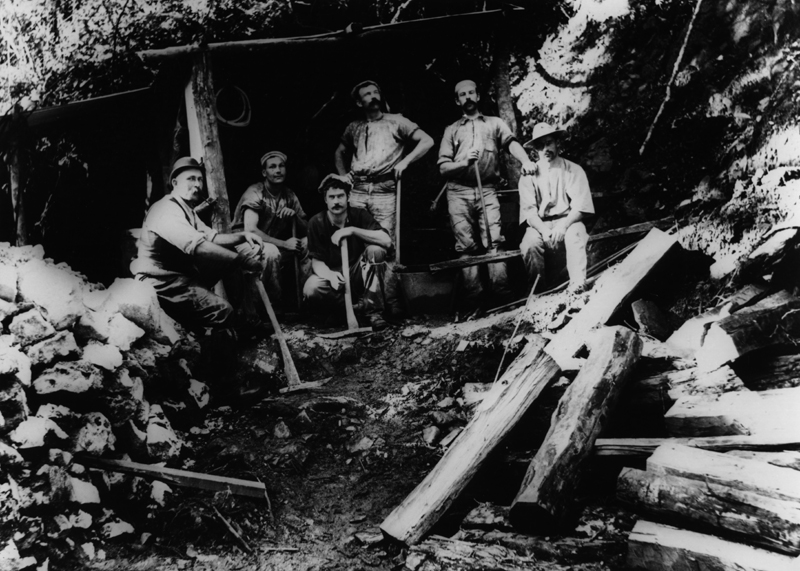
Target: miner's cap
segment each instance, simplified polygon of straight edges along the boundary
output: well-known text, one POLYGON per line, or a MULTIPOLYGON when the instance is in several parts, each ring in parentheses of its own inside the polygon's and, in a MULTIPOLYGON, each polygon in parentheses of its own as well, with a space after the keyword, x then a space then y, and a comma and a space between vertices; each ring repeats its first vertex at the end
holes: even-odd
POLYGON ((170 181, 172 180, 181 172, 188 169, 198 169, 204 172, 204 165, 192 157, 181 157, 174 162, 170 177, 170 181))
POLYGON ((366 80, 359 83, 353 87, 350 94, 352 99, 357 102, 360 101, 359 91, 363 88, 367 86, 374 85, 380 92, 380 87, 375 81, 371 80, 366 80))

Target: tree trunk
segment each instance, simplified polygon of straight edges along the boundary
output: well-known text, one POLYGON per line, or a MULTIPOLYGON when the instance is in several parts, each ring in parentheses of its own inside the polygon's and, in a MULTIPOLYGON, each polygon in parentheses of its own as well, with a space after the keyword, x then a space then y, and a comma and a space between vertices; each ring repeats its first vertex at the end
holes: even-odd
POLYGON ((22 150, 18 141, 13 143, 9 155, 9 163, 8 167, 9 171, 10 193, 12 202, 15 227, 16 245, 19 246, 27 245, 29 242, 25 208, 24 207, 24 191, 22 167, 22 150))
POLYGON ((796 568, 793 558, 780 554, 750 546, 721 539, 717 537, 680 529, 671 526, 640 520, 635 525, 629 537, 627 563, 627 567, 636 571, 770 571, 790 571, 796 568))
POLYGON ((624 467, 617 481, 617 498, 654 518, 680 521, 695 528, 705 530, 721 535, 727 535, 744 542, 793 555, 800 554, 800 511, 796 503, 773 499, 759 494, 737 490, 717 483, 670 476, 624 467))
POLYGON ((546 530, 563 527, 580 479, 584 461, 590 454, 595 441, 606 420, 613 411, 618 395, 640 355, 642 343, 634 332, 624 327, 602 329, 587 362, 563 395, 553 415, 550 430, 530 464, 523 483, 510 511, 512 523, 522 529, 546 530))
POLYGON ((465 488, 489 454, 515 425, 549 383, 561 373, 558 367, 546 354, 539 343, 529 343, 484 398, 472 419, 429 474, 382 523, 381 528, 385 535, 409 544, 417 543, 430 529, 465 488))
MULTIPOLYGON (((517 137, 519 136, 513 99, 511 95, 511 89, 509 81, 511 53, 509 42, 511 36, 506 26, 500 25, 495 35, 494 42, 493 81, 497 103, 499 117, 507 124, 513 134, 517 137)), ((516 159, 505 153, 506 170, 509 188, 518 188, 518 184, 521 173, 521 166, 516 159)))

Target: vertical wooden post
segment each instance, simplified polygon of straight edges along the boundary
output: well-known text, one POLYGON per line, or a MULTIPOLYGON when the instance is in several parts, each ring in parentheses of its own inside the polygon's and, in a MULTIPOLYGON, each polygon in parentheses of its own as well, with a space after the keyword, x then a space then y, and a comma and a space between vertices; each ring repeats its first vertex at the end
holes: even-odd
POLYGON ((13 210, 15 225, 16 245, 21 246, 29 244, 25 209, 24 206, 24 189, 22 171, 22 151, 19 141, 15 141, 12 146, 9 155, 9 164, 8 164, 10 184, 10 192, 13 210))
POLYGON ((228 232, 230 228, 230 209, 224 173, 223 159, 214 104, 215 96, 209 52, 201 52, 194 55, 192 74, 185 91, 185 96, 191 156, 202 159, 205 165, 207 190, 209 197, 215 198, 216 202, 212 217, 212 227, 220 232, 228 232))
MULTIPOLYGON (((507 124, 514 135, 518 136, 517 124, 509 80, 511 52, 509 42, 510 35, 505 25, 501 24, 496 32, 494 40, 495 45, 493 66, 493 80, 497 101, 499 117, 507 124)), ((517 188, 521 171, 520 166, 515 159, 506 156, 506 167, 510 188, 517 188)))

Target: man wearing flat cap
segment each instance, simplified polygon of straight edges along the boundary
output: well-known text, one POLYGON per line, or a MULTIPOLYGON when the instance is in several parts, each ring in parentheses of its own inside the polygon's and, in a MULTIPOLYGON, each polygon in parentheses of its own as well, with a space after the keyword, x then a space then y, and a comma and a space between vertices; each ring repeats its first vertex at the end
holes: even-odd
MULTIPOLYGON (((357 84, 351 91, 352 98, 364 113, 364 118, 350 123, 346 128, 335 152, 335 166, 339 175, 345 176, 353 185, 349 198, 351 206, 366 209, 379 224, 386 229, 392 239, 396 240, 396 183, 410 164, 424 156, 433 145, 433 139, 422 130, 417 124, 401 115, 384 112, 381 90, 376 82, 368 80, 357 84)), ((396 293, 396 281, 387 281, 387 301, 390 307, 386 308, 391 314, 400 314, 400 308, 396 293)))
POLYGON ((308 254, 306 231, 307 227, 307 217, 297 196, 286 184, 287 170, 287 157, 283 152, 271 151, 264 154, 260 159, 264 180, 248 187, 239 201, 235 211, 233 225, 235 229, 242 228, 261 237, 264 243, 263 252, 266 266, 261 278, 269 297, 274 304, 279 304, 282 296, 282 283, 296 256, 300 262, 300 288, 310 274, 311 266, 308 254), (292 229, 294 225, 296 231, 294 236, 292 229))
POLYGON ((351 191, 349 178, 339 175, 327 175, 319 187, 326 205, 326 209, 312 217, 308 224, 309 251, 313 273, 306 282, 303 290, 306 301, 311 308, 327 314, 331 321, 344 319, 344 272, 349 271, 354 308, 357 313, 369 318, 373 326, 386 324, 378 316, 376 311, 381 279, 390 279, 391 268, 385 268, 385 261, 392 244, 388 231, 377 222, 367 210, 348 205, 348 196, 351 191), (347 240, 350 267, 344 269, 340 246, 341 240, 347 240), (381 276, 382 269, 390 275, 381 276))
POLYGON ((541 276, 540 289, 546 288, 546 271, 552 273, 553 267, 548 268, 547 259, 566 254, 566 265, 569 276, 569 290, 578 294, 586 288, 587 247, 588 236, 583 220, 594 213, 594 206, 587 177, 582 167, 560 156, 559 138, 565 132, 545 123, 539 123, 534 127, 530 143, 539 154, 538 172, 521 177, 519 184, 520 208, 520 224, 526 228, 520 247, 531 286, 537 275, 541 276))
MULTIPOLYGON (((440 146, 438 162, 441 174, 447 181, 447 199, 451 225, 456 241, 455 249, 462 257, 496 251, 502 243, 500 205, 495 190, 501 178, 498 168, 501 151, 506 150, 522 164, 523 172, 535 168, 522 147, 504 121, 498 117, 481 114, 478 105, 480 98, 475 81, 463 80, 455 85, 455 101, 463 113, 462 117, 446 128, 440 146), (491 241, 487 245, 485 222, 479 191, 479 183, 482 188, 491 241)), ((463 305, 468 309, 479 306, 484 296, 478 266, 463 267, 464 287, 463 305)), ((493 294, 502 302, 510 295, 505 262, 487 264, 493 294)))

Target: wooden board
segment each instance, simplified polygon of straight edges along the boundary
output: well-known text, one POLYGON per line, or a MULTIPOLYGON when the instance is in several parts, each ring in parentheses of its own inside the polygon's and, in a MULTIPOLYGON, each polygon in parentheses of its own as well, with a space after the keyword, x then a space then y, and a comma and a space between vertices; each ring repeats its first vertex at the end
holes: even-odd
POLYGON ((542 349, 541 343, 529 342, 478 406, 474 416, 428 475, 389 515, 382 523, 381 528, 385 535, 408 544, 415 544, 426 534, 463 490, 493 449, 514 426, 548 384, 560 374, 558 367, 542 349))
POLYGON ((602 328, 595 336, 590 356, 578 375, 566 390, 553 414, 550 428, 529 466, 525 477, 510 512, 512 523, 520 529, 547 532, 564 526, 579 484, 585 459, 590 455, 594 442, 614 408, 619 394, 635 365, 641 352, 641 341, 635 333, 626 327, 602 328))
POLYGON ((652 454, 654 450, 664 443, 673 442, 704 449, 724 452, 732 450, 772 451, 795 450, 800 450, 800 439, 792 438, 785 438, 780 435, 759 435, 753 436, 743 435, 731 436, 688 438, 600 438, 595 442, 594 454, 598 456, 613 456, 646 457, 652 454))
POLYGON ((145 478, 172 483, 176 485, 213 491, 229 491, 234 494, 262 499, 266 498, 266 486, 261 482, 212 475, 122 460, 103 459, 86 456, 79 456, 75 461, 86 466, 114 472, 129 473, 145 478))
POLYGON ((800 507, 797 503, 773 499, 756 493, 740 491, 724 485, 628 468, 623 468, 617 480, 617 498, 645 515, 658 519, 667 518, 684 526, 744 541, 750 544, 793 555, 800 554, 800 507))
POLYGON ((733 450, 726 453, 726 454, 740 458, 755 460, 768 463, 774 466, 796 470, 800 471, 800 452, 794 451, 764 452, 739 450, 733 450))
POLYGON ((521 251, 518 249, 514 250, 502 251, 472 256, 466 256, 452 260, 434 263, 429 265, 430 271, 434 272, 439 271, 457 268, 462 268, 487 263, 497 262, 514 258, 521 256, 521 251))
POLYGON ((563 329, 558 332, 546 349, 550 355, 562 369, 570 369, 576 366, 574 358, 584 345, 591 329, 606 324, 617 311, 623 306, 640 282, 645 279, 658 262, 677 244, 677 237, 665 233, 657 229, 653 229, 630 253, 622 262, 604 275, 595 286, 595 292, 587 304, 563 329))
POLYGON ((629 536, 628 544, 627 567, 637 571, 665 571, 669 570, 682 571, 796 571, 798 566, 792 557, 740 543, 725 540, 715 536, 699 533, 641 519, 635 525, 629 536))

